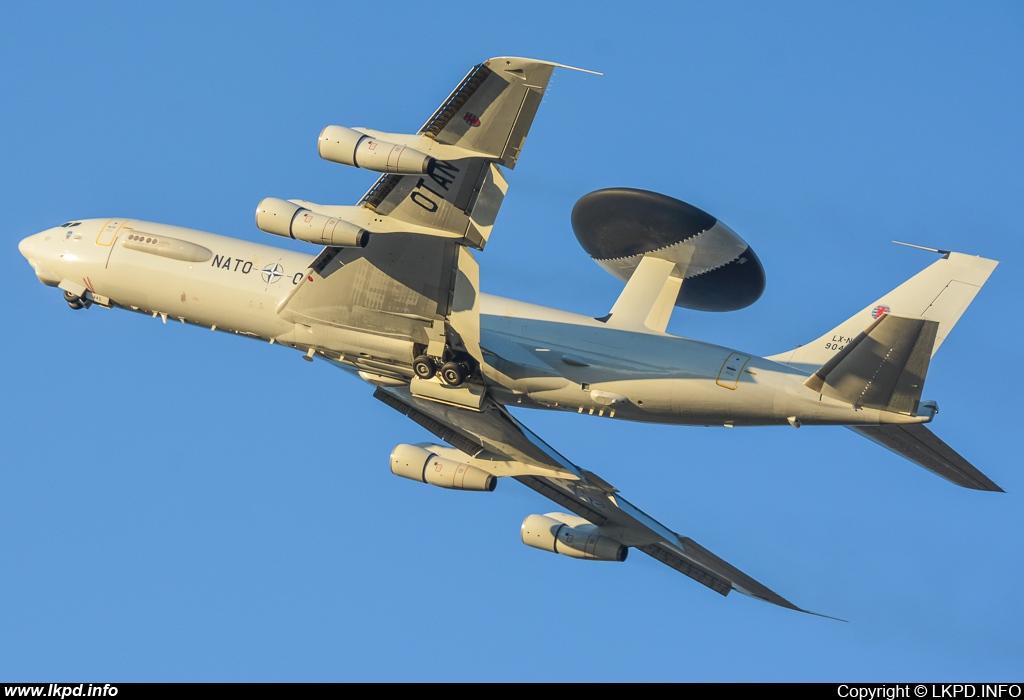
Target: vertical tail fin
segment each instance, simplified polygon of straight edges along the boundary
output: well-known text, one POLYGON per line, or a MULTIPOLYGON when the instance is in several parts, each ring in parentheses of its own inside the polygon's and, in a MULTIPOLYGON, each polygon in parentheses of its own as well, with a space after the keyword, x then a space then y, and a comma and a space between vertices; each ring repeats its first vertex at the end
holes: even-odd
POLYGON ((926 319, 938 323, 932 355, 936 352, 997 265, 997 261, 955 252, 946 252, 943 257, 864 309, 814 341, 790 351, 768 357, 768 359, 812 372, 829 361, 882 315, 890 313, 905 317, 926 319))

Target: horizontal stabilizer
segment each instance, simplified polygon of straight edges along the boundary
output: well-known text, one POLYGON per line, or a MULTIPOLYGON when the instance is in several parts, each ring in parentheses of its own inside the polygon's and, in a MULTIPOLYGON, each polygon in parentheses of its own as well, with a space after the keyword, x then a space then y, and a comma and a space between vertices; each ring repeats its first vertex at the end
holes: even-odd
POLYGON ((851 426, 850 429, 944 478, 960 486, 977 490, 1003 492, 1001 488, 935 435, 924 425, 912 424, 907 425, 867 426, 851 426))
POLYGON ((916 415, 939 324, 935 321, 884 314, 826 363, 805 382, 806 386, 822 394, 854 405, 911 415, 916 415))

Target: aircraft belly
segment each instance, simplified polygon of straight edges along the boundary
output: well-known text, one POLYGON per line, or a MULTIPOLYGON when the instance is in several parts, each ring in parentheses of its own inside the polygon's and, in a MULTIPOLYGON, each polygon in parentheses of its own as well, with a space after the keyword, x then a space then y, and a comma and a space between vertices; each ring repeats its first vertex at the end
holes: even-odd
POLYGON ((483 319, 481 345, 492 353, 493 376, 489 378, 512 393, 518 405, 562 409, 635 421, 700 425, 762 425, 780 422, 773 410, 773 389, 758 381, 745 354, 741 363, 730 362, 737 354, 729 349, 673 336, 628 332, 604 327, 560 322, 556 319, 519 318, 490 316, 483 319), (728 382, 720 382, 723 370, 732 367, 728 382))
MULTIPOLYGON (((876 424, 883 422, 919 422, 916 417, 899 418, 870 409, 857 409, 804 388, 806 376, 786 366, 726 348, 674 336, 628 332, 575 321, 573 316, 552 310, 545 318, 482 316, 481 345, 486 349, 484 373, 490 383, 500 388, 494 395, 504 402, 527 407, 567 410, 632 421, 687 425, 754 426, 792 423, 829 425, 876 424)), ((545 316, 543 310, 531 309, 532 316, 545 316)))
POLYGON ((262 291, 242 288, 217 280, 204 279, 205 275, 175 274, 155 266, 131 265, 111 275, 109 297, 121 306, 135 307, 144 312, 164 313, 173 318, 200 325, 255 334, 268 339, 286 331, 291 325, 278 318, 275 312, 277 298, 262 291))

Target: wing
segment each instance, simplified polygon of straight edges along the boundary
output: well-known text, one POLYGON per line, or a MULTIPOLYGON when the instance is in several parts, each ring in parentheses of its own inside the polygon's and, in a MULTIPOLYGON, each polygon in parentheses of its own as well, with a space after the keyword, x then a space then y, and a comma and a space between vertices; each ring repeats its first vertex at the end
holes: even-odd
MULTIPOLYGON (((371 236, 366 248, 325 248, 314 261, 306 276, 277 310, 286 320, 306 326, 366 333, 383 340, 374 361, 411 365, 410 342, 417 351, 440 357, 447 343, 480 360, 477 316, 473 313, 478 287, 477 265, 467 247, 483 250, 508 187, 498 167, 514 168, 556 63, 501 56, 474 67, 417 133, 418 147, 438 159, 424 175, 388 174, 380 177, 359 203, 369 214, 387 220, 391 233, 371 236)), ((323 213, 331 214, 331 207, 305 204, 323 213)))
POLYGON ((522 425, 503 407, 486 398, 480 411, 471 411, 418 398, 406 387, 377 388, 375 397, 418 423, 439 438, 468 456, 470 463, 501 476, 509 476, 593 524, 622 544, 639 550, 724 596, 733 590, 790 609, 808 613, 688 538, 681 537, 621 497, 616 489, 595 474, 574 465, 522 425), (512 464, 513 468, 495 469, 495 463, 512 464))

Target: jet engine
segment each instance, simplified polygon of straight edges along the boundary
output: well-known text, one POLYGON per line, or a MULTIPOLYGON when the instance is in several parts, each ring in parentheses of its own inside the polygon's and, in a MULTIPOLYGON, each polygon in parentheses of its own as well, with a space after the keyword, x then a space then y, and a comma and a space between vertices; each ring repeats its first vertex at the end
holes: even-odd
POLYGON ((385 173, 412 174, 422 175, 427 172, 435 159, 415 149, 379 140, 347 127, 335 126, 326 126, 318 138, 318 154, 327 161, 385 173))
POLYGON ((497 478, 483 470, 468 464, 441 457, 417 445, 399 444, 393 450, 390 457, 391 472, 398 476, 451 489, 477 491, 493 491, 497 483, 497 478))
POLYGON ((599 528, 582 518, 568 514, 555 512, 544 515, 530 515, 522 522, 521 535, 523 544, 546 551, 558 553, 574 558, 605 561, 625 561, 628 553, 628 547, 605 535, 600 534, 599 528))
POLYGON ((646 255, 674 262, 676 266, 671 276, 680 281, 675 305, 687 308, 708 311, 730 311, 748 306, 760 297, 765 287, 765 273, 760 261, 746 242, 731 229, 713 216, 685 202, 655 192, 624 188, 612 188, 593 192, 581 197, 572 211, 572 226, 579 243, 596 262, 619 279, 627 281, 646 255))
POLYGON ((358 247, 365 247, 369 238, 369 232, 357 225, 344 220, 316 213, 286 200, 267 197, 259 203, 256 212, 256 225, 262 231, 276 235, 327 246, 358 247))

